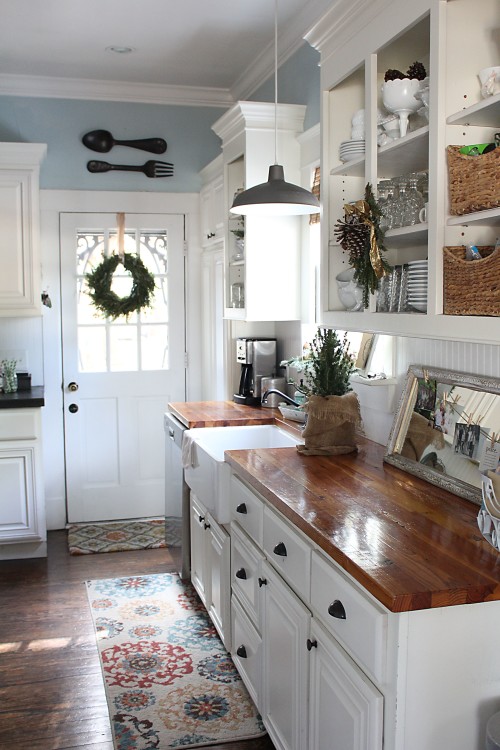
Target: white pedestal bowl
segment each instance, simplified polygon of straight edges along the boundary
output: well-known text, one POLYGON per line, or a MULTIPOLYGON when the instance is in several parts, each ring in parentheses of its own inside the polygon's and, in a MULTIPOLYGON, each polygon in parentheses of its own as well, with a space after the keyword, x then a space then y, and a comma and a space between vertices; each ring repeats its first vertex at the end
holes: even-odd
POLYGON ((387 81, 383 83, 381 88, 383 103, 385 107, 388 111, 399 115, 400 121, 400 137, 404 137, 407 131, 409 115, 415 113, 422 105, 420 100, 415 98, 415 94, 420 90, 421 80, 405 78, 387 81))

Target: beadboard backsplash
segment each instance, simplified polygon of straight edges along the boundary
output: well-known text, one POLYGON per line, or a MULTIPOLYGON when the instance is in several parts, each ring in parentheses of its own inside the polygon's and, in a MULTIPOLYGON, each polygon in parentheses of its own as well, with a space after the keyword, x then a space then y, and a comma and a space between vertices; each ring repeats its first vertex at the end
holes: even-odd
POLYGON ((398 337, 396 351, 396 371, 398 380, 406 374, 407 369, 410 364, 420 364, 458 371, 493 377, 500 377, 500 346, 428 339, 398 337))

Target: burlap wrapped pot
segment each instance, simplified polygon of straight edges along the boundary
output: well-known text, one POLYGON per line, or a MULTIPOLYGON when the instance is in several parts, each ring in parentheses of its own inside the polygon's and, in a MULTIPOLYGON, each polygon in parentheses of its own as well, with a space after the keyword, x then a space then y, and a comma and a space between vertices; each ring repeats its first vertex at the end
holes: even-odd
POLYGON ((358 397, 353 391, 341 396, 310 396, 304 408, 308 416, 306 426, 302 434, 304 438, 304 445, 298 445, 296 450, 305 455, 338 455, 358 451, 355 437, 356 431, 361 425, 361 418, 358 397))

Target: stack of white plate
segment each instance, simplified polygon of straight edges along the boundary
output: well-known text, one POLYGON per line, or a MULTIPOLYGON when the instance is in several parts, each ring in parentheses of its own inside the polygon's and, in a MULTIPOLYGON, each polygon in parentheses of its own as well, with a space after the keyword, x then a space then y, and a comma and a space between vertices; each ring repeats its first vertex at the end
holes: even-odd
POLYGON ((352 160, 364 155, 365 151, 365 139, 353 139, 346 141, 341 141, 339 148, 339 159, 344 162, 352 160))
POLYGON ((413 308, 419 311, 426 312, 427 308, 428 274, 428 260, 420 260, 418 261, 411 261, 408 263, 407 290, 407 302, 413 308))

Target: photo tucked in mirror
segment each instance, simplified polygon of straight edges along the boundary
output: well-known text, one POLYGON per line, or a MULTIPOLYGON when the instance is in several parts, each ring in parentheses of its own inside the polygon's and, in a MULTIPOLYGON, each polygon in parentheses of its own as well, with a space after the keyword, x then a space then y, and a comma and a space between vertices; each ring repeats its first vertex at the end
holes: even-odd
POLYGON ((484 377, 416 365, 409 368, 399 408, 396 414, 384 460, 445 489, 480 504, 482 475, 500 474, 500 379, 484 377))

